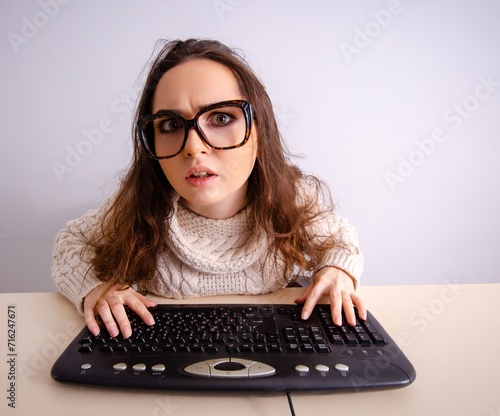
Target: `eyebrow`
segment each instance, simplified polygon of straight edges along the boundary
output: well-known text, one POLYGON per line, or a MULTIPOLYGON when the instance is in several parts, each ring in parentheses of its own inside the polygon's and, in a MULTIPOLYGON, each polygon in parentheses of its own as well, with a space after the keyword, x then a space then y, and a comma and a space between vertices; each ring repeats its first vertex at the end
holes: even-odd
MULTIPOLYGON (((179 109, 164 109, 162 108, 158 110, 152 115, 172 114, 179 115, 177 116, 182 116, 182 111, 179 109)), ((197 114, 203 109, 212 105, 227 101, 232 101, 236 99, 224 99, 224 100, 207 103, 200 106, 196 107, 195 112, 196 110, 195 115, 197 114)))
MULTIPOLYGON (((183 111, 177 108, 171 108, 173 109, 165 108, 167 109, 162 108, 157 111, 153 114, 175 114, 181 116, 182 116, 183 111)), ((195 114, 196 114, 203 109, 213 104, 215 104, 218 102, 212 102, 214 103, 205 104, 201 106, 196 107, 195 110, 195 114)))

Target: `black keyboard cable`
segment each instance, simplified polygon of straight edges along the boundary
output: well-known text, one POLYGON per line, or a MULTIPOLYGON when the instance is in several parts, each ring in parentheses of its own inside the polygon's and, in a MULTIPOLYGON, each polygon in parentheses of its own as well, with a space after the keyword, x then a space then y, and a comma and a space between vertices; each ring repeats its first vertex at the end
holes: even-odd
POLYGON ((291 413, 292 416, 296 416, 295 413, 293 404, 290 392, 287 392, 287 397, 291 413))

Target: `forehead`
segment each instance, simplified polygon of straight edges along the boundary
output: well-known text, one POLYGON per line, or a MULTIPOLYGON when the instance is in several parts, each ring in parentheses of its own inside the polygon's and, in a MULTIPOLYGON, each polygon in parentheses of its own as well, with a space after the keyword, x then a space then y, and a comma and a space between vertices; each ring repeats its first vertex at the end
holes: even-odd
POLYGON ((209 104, 223 101, 243 98, 239 86, 237 79, 232 70, 224 65, 214 61, 205 59, 196 59, 179 64, 168 71, 163 75, 158 84, 153 99, 153 113, 162 109, 169 109, 187 113, 192 113, 209 104))

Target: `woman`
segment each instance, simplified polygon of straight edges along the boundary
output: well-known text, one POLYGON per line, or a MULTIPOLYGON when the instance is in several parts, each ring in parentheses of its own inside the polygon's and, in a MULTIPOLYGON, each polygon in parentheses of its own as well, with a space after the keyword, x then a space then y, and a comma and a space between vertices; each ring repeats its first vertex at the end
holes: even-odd
POLYGON ((307 319, 316 303, 325 292, 329 294, 334 322, 340 323, 342 307, 350 324, 355 322, 353 306, 357 306, 360 317, 364 319, 366 313, 361 299, 355 293, 362 267, 355 229, 321 202, 322 187, 317 179, 304 176, 297 167, 290 164, 275 121, 271 102, 264 87, 241 57, 234 51, 217 41, 192 39, 166 43, 152 64, 137 110, 132 164, 117 193, 99 208, 68 224, 58 235, 54 249, 53 276, 59 288, 83 313, 87 326, 96 335, 100 330, 96 318, 98 314, 111 335, 131 336, 131 328, 123 305, 127 305, 149 325, 155 322, 147 308, 155 304, 138 292, 149 291, 158 295, 178 298, 219 294, 257 294, 277 290, 290 284, 298 273, 310 276, 310 283, 296 302, 304 304, 302 318, 307 319))

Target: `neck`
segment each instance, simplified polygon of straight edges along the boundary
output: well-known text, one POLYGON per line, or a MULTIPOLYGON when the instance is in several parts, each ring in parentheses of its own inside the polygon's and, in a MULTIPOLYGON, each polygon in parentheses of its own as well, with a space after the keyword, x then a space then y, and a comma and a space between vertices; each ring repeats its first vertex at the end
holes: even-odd
POLYGON ((229 203, 226 201, 219 203, 213 204, 206 206, 193 204, 180 197, 179 203, 198 215, 211 219, 223 219, 232 217, 245 208, 247 204, 246 197, 244 201, 237 201, 240 203, 229 203))

